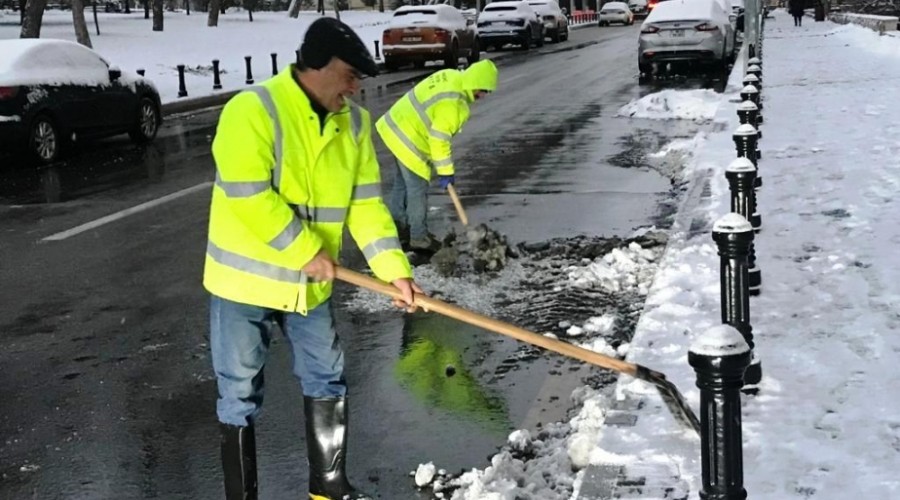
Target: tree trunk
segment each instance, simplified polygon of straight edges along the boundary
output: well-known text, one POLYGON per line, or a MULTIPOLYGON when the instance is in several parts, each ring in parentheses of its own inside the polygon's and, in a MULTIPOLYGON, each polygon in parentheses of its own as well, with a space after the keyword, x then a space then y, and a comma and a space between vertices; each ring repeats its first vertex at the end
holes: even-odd
POLYGON ((25 16, 27 0, 19 0, 18 4, 20 13, 20 26, 24 25, 25 20, 25 16))
POLYGON ((89 31, 86 22, 84 14, 84 4, 83 0, 71 0, 71 4, 73 21, 76 37, 78 43, 92 49, 89 31))
POLYGON ((164 19, 163 14, 164 8, 164 4, 163 0, 153 0, 153 25, 152 30, 162 32, 164 29, 164 19))
POLYGON ((325 12, 324 0, 318 0, 317 3, 317 13, 318 13, 324 16, 325 12))
POLYGON ((385 9, 384 6, 384 0, 378 0, 378 4, 379 12, 381 12, 383 13, 385 9))
POLYGON ((249 22, 253 22, 253 11, 252 9, 248 9, 249 21, 249 22))
POLYGON ((46 4, 46 0, 27 0, 25 11, 25 16, 22 23, 22 28, 20 34, 20 38, 40 38, 42 19, 46 4))
POLYGON ((301 9, 301 0, 292 0, 288 10, 289 17, 293 18, 297 18, 301 9))
POLYGON ((149 10, 150 12, 150 0, 141 0, 143 1, 144 13, 144 19, 149 19, 150 17, 149 10))
POLYGON ((219 14, 219 6, 220 0, 210 0, 208 11, 208 16, 207 27, 217 27, 218 20, 219 14))
POLYGON ((126 14, 130 14, 131 12, 131 6, 130 8, 131 1, 129 0, 125 0, 124 2, 125 12, 126 14))
POLYGON ((186 15, 188 15, 188 17, 191 13, 191 7, 190 0, 184 0, 186 11, 186 15))
POLYGON ((95 25, 96 32, 97 36, 100 36, 100 32, 98 16, 97 5, 96 0, 92 0, 92 6, 93 18, 95 25))

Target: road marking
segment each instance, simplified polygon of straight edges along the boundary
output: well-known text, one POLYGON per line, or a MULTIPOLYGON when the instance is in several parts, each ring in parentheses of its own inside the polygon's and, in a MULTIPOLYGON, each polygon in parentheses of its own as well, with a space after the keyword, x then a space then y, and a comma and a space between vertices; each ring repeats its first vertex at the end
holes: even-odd
POLYGON ((511 82, 524 77, 528 75, 522 74, 520 75, 514 76, 510 78, 503 80, 502 83, 507 84, 511 82))
POLYGON ((163 204, 176 199, 201 190, 210 188, 213 183, 208 181, 164 196, 135 206, 100 218, 95 220, 61 232, 48 236, 42 239, 44 241, 59 241, 99 227, 104 225, 140 212, 163 204))

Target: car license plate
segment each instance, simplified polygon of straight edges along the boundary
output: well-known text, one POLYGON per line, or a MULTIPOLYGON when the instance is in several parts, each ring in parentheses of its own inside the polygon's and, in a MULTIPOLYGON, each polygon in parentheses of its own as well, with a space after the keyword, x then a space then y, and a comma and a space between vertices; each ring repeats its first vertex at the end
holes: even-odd
POLYGON ((676 30, 671 30, 671 36, 674 37, 684 37, 684 30, 682 29, 674 29, 676 30))
POLYGON ((403 42, 420 42, 422 41, 422 37, 418 36, 407 36, 403 37, 403 42))

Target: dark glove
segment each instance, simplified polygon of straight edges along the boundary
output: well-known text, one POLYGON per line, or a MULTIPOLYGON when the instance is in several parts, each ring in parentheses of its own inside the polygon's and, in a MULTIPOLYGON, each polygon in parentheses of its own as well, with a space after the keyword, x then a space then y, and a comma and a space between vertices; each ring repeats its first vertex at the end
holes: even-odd
POLYGON ((455 184, 455 176, 452 175, 448 176, 438 176, 438 183, 441 189, 447 189, 448 185, 455 184))

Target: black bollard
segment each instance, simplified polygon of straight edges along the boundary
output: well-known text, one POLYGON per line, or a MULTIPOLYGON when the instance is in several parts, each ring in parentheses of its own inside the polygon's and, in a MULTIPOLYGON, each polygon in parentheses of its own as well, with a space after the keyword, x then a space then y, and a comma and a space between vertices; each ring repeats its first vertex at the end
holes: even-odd
POLYGON ((751 101, 742 101, 737 108, 737 112, 740 124, 748 124, 757 128, 758 138, 762 139, 762 132, 758 127, 758 121, 759 112, 757 106, 751 101))
MULTIPOLYGON (((741 89, 740 93, 740 97, 742 101, 749 100, 755 104, 757 108, 762 109, 760 102, 759 90, 754 86, 750 85, 746 85, 741 89)), ((760 116, 761 119, 761 113, 760 116)))
POLYGON ((145 77, 145 70, 144 68, 140 68, 136 70, 137 74, 138 74, 143 77, 144 75, 145 77))
POLYGON ((755 65, 749 65, 747 70, 747 74, 752 74, 756 76, 759 80, 761 83, 762 81, 762 71, 760 66, 753 64, 755 65))
POLYGON ((733 134, 733 140, 736 146, 737 156, 749 159, 757 169, 757 174, 755 187, 758 188, 762 187, 763 183, 761 174, 759 173, 758 152, 758 131, 752 126, 748 124, 741 124, 733 134))
POLYGON ((272 69, 272 76, 276 76, 278 72, 277 59, 277 53, 271 53, 272 69))
MULTIPOLYGON (((754 236, 751 224, 741 214, 729 213, 715 222, 712 236, 717 245, 720 258, 720 290, 722 322, 736 328, 741 334, 752 351, 754 347, 752 327, 750 323, 749 258, 754 236)), ((744 385, 755 385, 761 381, 761 364, 754 359, 744 376, 744 385)))
POLYGON ((755 58, 756 56, 756 54, 755 45, 751 43, 750 45, 749 43, 748 54, 751 58, 755 58))
POLYGON ((185 97, 188 95, 186 88, 184 70, 185 72, 185 65, 180 64, 177 65, 179 81, 179 89, 177 95, 178 98, 185 97))
POLYGON ((250 85, 254 83, 254 80, 252 75, 251 60, 251 56, 245 56, 246 73, 246 77, 245 84, 250 85))
POLYGON ((376 59, 380 59, 381 58, 380 51, 380 42, 377 40, 374 41, 375 51, 375 57, 376 59))
MULTIPOLYGON (((761 217, 758 212, 756 191, 754 188, 757 174, 757 170, 747 158, 738 158, 729 165, 726 170, 726 177, 729 184, 731 196, 731 212, 740 215, 750 222, 755 234, 761 230, 761 217)), ((748 287, 750 296, 755 296, 761 294, 761 272, 756 262, 755 243, 751 243, 748 255, 748 287)))
POLYGON ((762 90, 762 85, 760 80, 755 74, 747 73, 743 79, 744 86, 751 85, 757 88, 758 92, 762 90))
POLYGON ((749 58, 747 63, 748 67, 754 65, 759 66, 761 69, 763 65, 762 60, 758 57, 753 57, 749 58))
POLYGON ((222 89, 220 78, 220 70, 219 66, 220 62, 218 59, 214 59, 212 62, 213 67, 214 79, 213 89, 216 90, 222 89))
POLYGON ((295 50, 295 54, 296 58, 295 57, 295 62, 298 66, 301 62, 301 53, 299 49, 297 50, 295 50))
POLYGON ((751 360, 750 348, 739 333, 732 327, 723 325, 712 328, 694 342, 689 350, 688 361, 695 371, 697 378, 696 386, 700 389, 701 457, 702 481, 699 497, 704 500, 745 500, 748 496, 743 484, 741 390, 743 375, 751 360))

